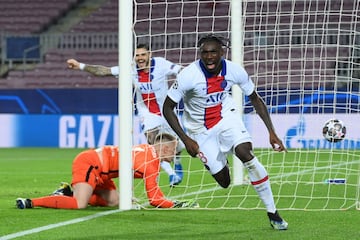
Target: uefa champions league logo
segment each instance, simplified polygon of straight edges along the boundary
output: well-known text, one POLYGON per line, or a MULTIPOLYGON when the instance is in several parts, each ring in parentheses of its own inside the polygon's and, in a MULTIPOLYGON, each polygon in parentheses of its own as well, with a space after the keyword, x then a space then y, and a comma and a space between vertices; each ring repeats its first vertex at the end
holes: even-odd
POLYGON ((356 140, 350 139, 345 138, 344 140, 337 142, 330 142, 323 137, 322 132, 322 122, 315 122, 312 119, 312 123, 308 122, 308 116, 303 114, 299 116, 297 124, 289 128, 286 132, 284 139, 284 143, 287 149, 292 149, 300 148, 307 149, 348 149, 359 148, 360 144, 360 139, 356 140))

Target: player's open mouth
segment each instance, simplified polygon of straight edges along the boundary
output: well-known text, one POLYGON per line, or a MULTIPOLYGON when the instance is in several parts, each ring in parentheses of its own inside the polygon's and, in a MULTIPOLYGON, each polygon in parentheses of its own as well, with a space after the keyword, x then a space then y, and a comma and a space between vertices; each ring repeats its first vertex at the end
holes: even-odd
POLYGON ((146 65, 146 61, 137 61, 138 68, 139 67, 145 67, 146 65))
POLYGON ((208 69, 214 69, 215 68, 215 64, 213 63, 207 63, 206 66, 208 69))

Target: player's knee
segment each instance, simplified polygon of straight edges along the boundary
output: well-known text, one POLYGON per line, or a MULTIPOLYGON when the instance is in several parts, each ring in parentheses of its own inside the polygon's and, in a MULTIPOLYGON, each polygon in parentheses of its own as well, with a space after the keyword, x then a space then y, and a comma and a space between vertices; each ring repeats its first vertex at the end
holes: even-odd
POLYGON ((114 199, 108 202, 108 206, 112 207, 120 205, 119 204, 119 200, 118 199, 114 199))
POLYGON ((88 204, 88 203, 84 201, 78 201, 80 200, 77 201, 78 209, 83 209, 87 208, 88 204))
POLYGON ((117 202, 115 201, 112 201, 108 202, 108 204, 109 207, 114 207, 119 205, 119 204, 118 200, 117 202))
POLYGON ((230 182, 230 179, 224 179, 226 180, 218 181, 218 184, 223 188, 228 188, 230 184, 231 180, 230 182))
POLYGON ((230 179, 229 169, 228 166, 224 166, 224 168, 217 173, 213 175, 213 176, 218 183, 221 187, 226 188, 230 185, 231 180, 230 179))
POLYGON ((254 158, 254 156, 252 148, 252 144, 250 142, 246 142, 246 143, 239 144, 235 149, 236 156, 244 163, 249 161, 254 158))
POLYGON ((111 195, 107 202, 107 205, 110 207, 118 206, 119 204, 119 199, 118 194, 111 194, 111 195))

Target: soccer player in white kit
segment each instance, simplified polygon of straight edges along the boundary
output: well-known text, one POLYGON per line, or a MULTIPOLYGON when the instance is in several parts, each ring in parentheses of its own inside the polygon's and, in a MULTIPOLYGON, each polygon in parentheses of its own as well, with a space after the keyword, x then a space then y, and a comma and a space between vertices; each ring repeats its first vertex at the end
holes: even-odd
MULTIPOLYGON (((161 57, 152 57, 148 46, 144 44, 139 44, 136 49, 135 54, 135 61, 136 65, 133 70, 134 74, 133 83, 136 90, 136 104, 139 115, 142 122, 142 128, 149 144, 153 144, 154 139, 157 134, 161 132, 166 132, 175 134, 162 116, 162 111, 163 103, 169 88, 168 78, 172 76, 176 76, 180 70, 181 66, 173 63, 161 57)), ((69 68, 83 70, 97 76, 119 76, 119 66, 108 67, 100 65, 93 65, 81 63, 74 59, 69 59, 67 62, 69 68)), ((181 150, 185 147, 180 142, 178 145, 178 153, 174 160, 174 170, 168 162, 162 162, 161 166, 169 176, 170 186, 178 185, 182 180, 183 172, 180 157, 181 150)))
POLYGON ((192 63, 181 71, 176 81, 169 90, 163 106, 164 117, 183 142, 189 154, 193 157, 199 157, 204 165, 221 187, 226 188, 230 185, 230 177, 226 154, 232 150, 244 165, 248 172, 251 183, 266 207, 271 226, 275 229, 284 230, 288 229, 288 223, 280 217, 275 205, 267 171, 253 153, 252 140, 241 118, 239 111, 230 94, 231 87, 236 84, 240 86, 244 94, 248 96, 252 104, 269 131, 269 137, 270 143, 275 151, 287 151, 275 132, 272 122, 264 102, 257 93, 254 84, 248 74, 241 66, 222 58, 224 52, 223 47, 225 45, 222 38, 211 34, 201 38, 198 43, 200 54, 200 59, 192 63), (189 133, 184 132, 173 110, 182 98, 184 102, 184 126, 189 133))

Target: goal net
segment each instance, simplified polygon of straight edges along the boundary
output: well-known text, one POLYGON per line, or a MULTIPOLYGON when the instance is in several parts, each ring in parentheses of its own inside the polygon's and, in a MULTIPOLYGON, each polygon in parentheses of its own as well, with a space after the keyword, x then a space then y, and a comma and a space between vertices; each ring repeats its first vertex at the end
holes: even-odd
MULTIPOLYGON (((250 75, 259 93, 267 104, 276 130, 288 149, 288 153, 277 153, 272 150, 268 140, 268 133, 260 118, 255 113, 248 99, 244 97, 244 121, 253 138, 255 153, 268 171, 276 204, 278 209, 332 210, 359 208, 360 168, 359 82, 360 76, 360 2, 356 0, 284 0, 280 1, 262 0, 252 1, 242 0, 242 16, 238 19, 242 27, 241 37, 232 42, 224 57, 231 59, 231 46, 240 46, 242 51, 235 53, 241 55, 244 67, 250 75), (336 143, 327 142, 322 135, 323 124, 332 117, 344 121, 347 130, 345 139, 336 143)), ((150 45, 153 56, 160 56, 180 65, 185 66, 198 58, 196 44, 199 37, 208 33, 214 33, 230 39, 232 34, 231 29, 231 1, 225 0, 134 0, 134 24, 135 44, 146 43, 150 45)), ((190 158, 184 149, 182 157, 184 177, 180 185, 170 189, 167 175, 162 171, 159 180, 161 188, 168 197, 174 199, 196 199, 202 208, 259 209, 264 208, 252 186, 248 184, 246 170, 242 184, 232 184, 228 189, 222 189, 205 169, 198 158, 190 158)), ((141 181, 134 181, 135 195, 141 205, 147 207, 147 198, 141 181)), ((230 166, 232 167, 233 157, 229 155, 230 166)))

